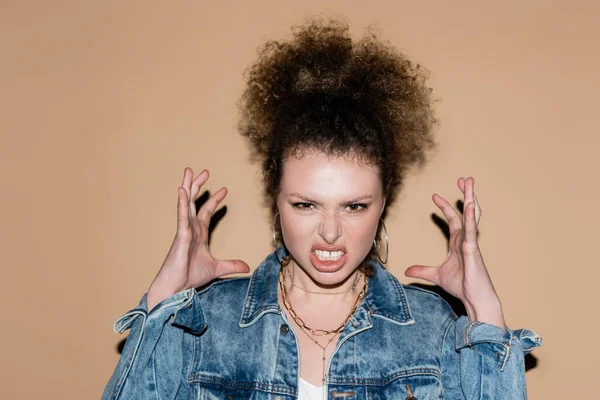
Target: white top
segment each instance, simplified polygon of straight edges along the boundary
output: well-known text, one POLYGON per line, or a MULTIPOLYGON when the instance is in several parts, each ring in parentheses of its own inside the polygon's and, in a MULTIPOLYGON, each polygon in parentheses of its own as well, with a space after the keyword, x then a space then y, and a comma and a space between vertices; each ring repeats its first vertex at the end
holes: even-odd
POLYGON ((298 396, 298 400, 324 400, 323 395, 323 386, 315 386, 301 378, 299 379, 298 396))

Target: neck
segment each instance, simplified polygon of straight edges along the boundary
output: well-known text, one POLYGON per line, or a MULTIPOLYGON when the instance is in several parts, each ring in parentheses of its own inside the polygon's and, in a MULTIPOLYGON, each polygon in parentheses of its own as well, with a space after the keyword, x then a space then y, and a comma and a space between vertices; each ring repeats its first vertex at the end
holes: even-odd
POLYGON ((296 264, 294 260, 292 260, 284 269, 286 276, 286 288, 290 296, 306 304, 313 304, 315 303, 324 305, 334 303, 342 304, 349 300, 353 301, 361 290, 364 284, 363 275, 357 267, 349 276, 339 283, 332 285, 325 285, 316 281, 302 268, 296 264))

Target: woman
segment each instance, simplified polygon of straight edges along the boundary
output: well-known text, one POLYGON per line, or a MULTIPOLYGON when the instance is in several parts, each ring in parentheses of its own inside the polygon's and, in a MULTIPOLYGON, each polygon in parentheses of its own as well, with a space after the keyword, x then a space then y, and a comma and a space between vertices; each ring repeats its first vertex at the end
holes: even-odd
POLYGON ((431 281, 462 301, 469 315, 458 318, 439 296, 418 288, 402 285, 382 267, 387 260, 387 236, 382 217, 393 199, 409 166, 425 162, 425 153, 433 144, 431 132, 434 119, 424 73, 401 54, 372 36, 353 43, 344 24, 316 22, 297 29, 291 42, 268 42, 249 74, 248 84, 241 103, 244 119, 242 130, 263 162, 265 192, 273 212, 273 239, 282 243, 250 276, 214 281, 223 275, 250 271, 245 262, 214 259, 206 243, 210 217, 226 195, 225 187, 214 193, 197 213, 194 203, 209 175, 205 170, 195 177, 187 167, 179 194, 177 235, 163 264, 139 306, 119 319, 114 328, 120 332, 131 328, 121 359, 104 393, 103 399, 157 398, 180 399, 433 399, 526 398, 523 355, 541 343, 531 331, 512 331, 505 326, 501 304, 487 272, 477 242, 477 226, 481 213, 475 196, 473 178, 460 178, 457 185, 464 195, 464 218, 444 199, 434 194, 433 200, 447 218, 450 229, 450 255, 439 267, 411 266, 405 275, 431 281))

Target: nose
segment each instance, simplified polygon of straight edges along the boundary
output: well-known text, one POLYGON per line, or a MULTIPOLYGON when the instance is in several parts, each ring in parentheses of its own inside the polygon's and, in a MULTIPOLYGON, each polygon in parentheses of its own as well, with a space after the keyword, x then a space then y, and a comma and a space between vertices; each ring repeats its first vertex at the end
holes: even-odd
POLYGON ((324 216, 320 222, 319 231, 319 235, 324 239, 327 244, 333 244, 342 234, 341 224, 338 215, 334 215, 332 216, 324 216))

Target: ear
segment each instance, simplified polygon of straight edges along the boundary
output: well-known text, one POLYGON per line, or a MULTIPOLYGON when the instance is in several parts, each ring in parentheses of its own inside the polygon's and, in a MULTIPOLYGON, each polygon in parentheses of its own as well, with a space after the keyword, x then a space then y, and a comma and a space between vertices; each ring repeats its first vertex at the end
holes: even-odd
POLYGON ((382 215, 385 209, 386 205, 386 202, 387 200, 384 196, 383 200, 382 207, 380 211, 380 216, 382 215))

